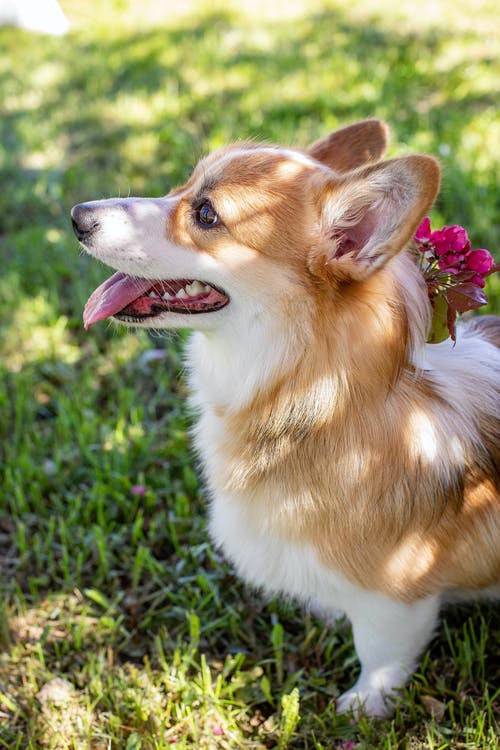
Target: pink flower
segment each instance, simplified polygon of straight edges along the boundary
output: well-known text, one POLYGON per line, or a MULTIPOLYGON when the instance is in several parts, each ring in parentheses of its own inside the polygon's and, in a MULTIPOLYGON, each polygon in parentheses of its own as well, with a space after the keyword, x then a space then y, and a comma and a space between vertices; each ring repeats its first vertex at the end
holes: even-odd
POLYGON ((415 239, 418 244, 427 244, 430 238, 431 233, 430 226, 430 218, 426 217, 421 223, 417 229, 415 235, 415 239))
POLYGON ((457 225, 445 226, 440 230, 431 231, 429 218, 427 216, 419 226, 414 236, 416 247, 422 254, 420 264, 427 286, 429 298, 433 307, 434 314, 432 323, 430 341, 435 343, 443 339, 443 332, 447 329, 454 342, 456 314, 479 308, 487 302, 487 296, 482 290, 485 285, 485 278, 495 267, 493 258, 487 250, 483 249, 472 250, 469 238, 465 229, 457 225))
POLYGON ((468 270, 472 270, 483 276, 489 273, 494 263, 494 260, 490 253, 485 249, 478 249, 471 252, 468 256, 466 260, 465 266, 468 270))
POLYGON ((451 273, 457 273, 461 268, 463 262, 463 258, 459 255, 451 252, 447 252, 440 257, 439 256, 438 265, 439 269, 451 273))
POLYGON ((471 246, 468 235, 465 229, 457 225, 455 225, 448 228, 446 234, 452 250, 457 253, 467 254, 470 250, 471 246))
POLYGON ((130 490, 133 495, 140 496, 144 496, 146 492, 146 487, 143 485, 134 485, 132 486, 131 486, 130 490))
POLYGON ((461 255, 465 257, 470 250, 471 245, 466 231, 461 227, 457 225, 449 227, 443 227, 443 229, 432 232, 430 239, 435 249, 435 255, 440 256, 448 252, 452 252, 461 255))

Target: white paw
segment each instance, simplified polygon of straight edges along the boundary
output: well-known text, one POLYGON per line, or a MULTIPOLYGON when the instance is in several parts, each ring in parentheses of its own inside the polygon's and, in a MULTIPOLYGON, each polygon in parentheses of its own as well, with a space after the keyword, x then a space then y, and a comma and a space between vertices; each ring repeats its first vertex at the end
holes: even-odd
POLYGON ((336 701, 336 712, 339 714, 352 713, 353 717, 357 720, 363 715, 367 717, 382 718, 387 718, 393 715, 395 695, 391 698, 381 691, 376 689, 368 690, 355 690, 355 685, 354 688, 344 693, 336 701))

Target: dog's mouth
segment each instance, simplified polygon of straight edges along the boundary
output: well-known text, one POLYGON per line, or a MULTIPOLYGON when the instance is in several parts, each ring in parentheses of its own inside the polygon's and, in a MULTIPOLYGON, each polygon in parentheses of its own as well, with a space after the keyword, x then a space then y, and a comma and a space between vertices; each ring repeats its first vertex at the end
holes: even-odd
POLYGON ((185 314, 196 314, 214 312, 223 308, 229 303, 229 298, 224 292, 203 281, 186 279, 152 280, 131 276, 117 272, 95 290, 90 297, 86 304, 83 317, 85 328, 89 328, 92 324, 110 317, 126 322, 153 324, 155 318, 169 312, 185 314))

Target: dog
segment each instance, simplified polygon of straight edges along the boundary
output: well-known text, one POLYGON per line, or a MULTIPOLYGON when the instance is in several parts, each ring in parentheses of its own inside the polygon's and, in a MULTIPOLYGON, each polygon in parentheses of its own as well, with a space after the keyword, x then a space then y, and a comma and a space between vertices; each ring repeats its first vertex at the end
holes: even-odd
POLYGON ((336 701, 337 711, 379 717, 390 716, 396 698, 434 632, 442 602, 450 598, 496 597, 500 592, 499 412, 500 320, 484 315, 462 324, 456 343, 425 344, 431 312, 427 291, 410 244, 415 230, 434 202, 440 183, 440 166, 431 156, 413 155, 385 160, 388 127, 380 120, 368 120, 342 128, 302 150, 238 141, 202 159, 185 185, 160 198, 111 199, 82 203, 71 209, 75 232, 85 251, 118 271, 91 295, 84 313, 85 327, 110 317, 129 326, 159 329, 193 328, 187 351, 191 404, 198 416, 193 436, 210 496, 210 534, 245 581, 269 594, 285 594, 328 615, 341 611, 349 618, 362 671, 355 685, 336 701))

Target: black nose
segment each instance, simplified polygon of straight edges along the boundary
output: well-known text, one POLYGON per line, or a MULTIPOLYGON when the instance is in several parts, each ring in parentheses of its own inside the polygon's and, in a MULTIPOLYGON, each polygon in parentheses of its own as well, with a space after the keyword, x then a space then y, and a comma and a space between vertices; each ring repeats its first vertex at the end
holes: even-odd
POLYGON ((100 226, 94 211, 94 207, 90 204, 81 203, 73 207, 71 211, 71 217, 73 229, 79 241, 83 241, 87 238, 100 226))

